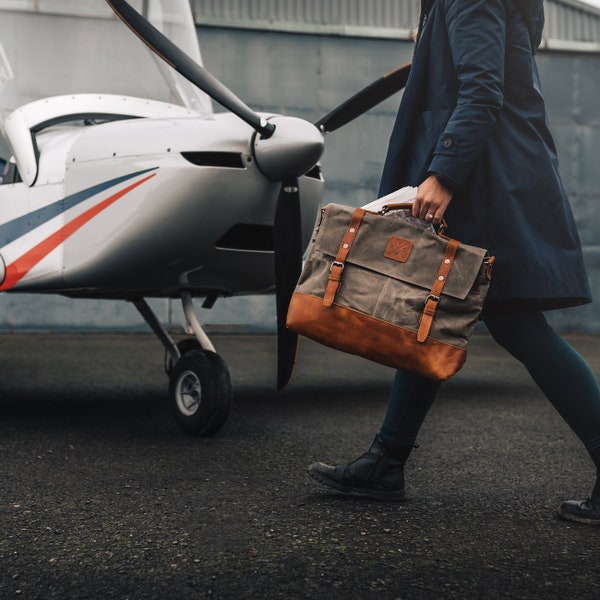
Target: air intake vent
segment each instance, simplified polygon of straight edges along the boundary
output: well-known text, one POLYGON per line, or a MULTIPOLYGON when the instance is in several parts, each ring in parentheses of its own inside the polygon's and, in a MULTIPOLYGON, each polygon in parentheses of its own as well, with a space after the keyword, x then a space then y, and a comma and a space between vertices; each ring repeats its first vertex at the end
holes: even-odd
POLYGON ((216 243, 217 248, 240 250, 261 251, 273 251, 273 227, 265 225, 245 224, 236 224, 227 231, 216 243))
POLYGON ((225 152, 182 152, 182 156, 191 163, 198 166, 202 166, 226 168, 241 169, 245 168, 241 153, 225 152))

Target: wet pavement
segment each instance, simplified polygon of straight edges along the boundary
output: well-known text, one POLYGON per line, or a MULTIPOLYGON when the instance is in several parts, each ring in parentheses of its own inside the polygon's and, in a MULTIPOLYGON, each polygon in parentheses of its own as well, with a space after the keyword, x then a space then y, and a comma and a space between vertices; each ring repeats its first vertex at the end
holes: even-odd
MULTIPOLYGON (((171 415, 161 346, 150 335, 0 335, 0 436, 3 456, 0 465, 0 599, 194 599, 198 598, 457 599, 600 599, 600 528, 562 522, 555 515, 560 500, 586 497, 593 482, 593 465, 576 438, 531 383, 526 372, 482 333, 474 337, 466 367, 444 387, 426 422, 407 469, 408 502, 391 504, 344 497, 310 480, 305 469, 313 460, 345 461, 365 451, 383 418, 392 370, 303 341, 295 381, 283 392, 275 392, 275 339, 268 335, 215 335, 215 345, 229 365, 235 390, 234 409, 224 429, 211 439, 182 435, 171 415)), ((600 337, 567 336, 570 341, 600 375, 600 337)))

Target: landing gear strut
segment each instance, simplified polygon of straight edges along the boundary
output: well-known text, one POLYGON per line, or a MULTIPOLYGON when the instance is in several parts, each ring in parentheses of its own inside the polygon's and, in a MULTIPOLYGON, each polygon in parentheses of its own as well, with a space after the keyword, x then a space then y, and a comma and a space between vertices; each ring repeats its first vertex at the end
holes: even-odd
POLYGON ((215 351, 214 347, 198 321, 193 310, 192 298, 190 292, 182 292, 182 303, 188 326, 194 336, 175 343, 144 299, 137 299, 132 302, 162 343, 166 351, 165 368, 169 378, 169 393, 173 412, 176 420, 183 431, 191 435, 206 436, 213 434, 220 430, 226 422, 231 408, 233 393, 229 373, 225 362, 215 351))

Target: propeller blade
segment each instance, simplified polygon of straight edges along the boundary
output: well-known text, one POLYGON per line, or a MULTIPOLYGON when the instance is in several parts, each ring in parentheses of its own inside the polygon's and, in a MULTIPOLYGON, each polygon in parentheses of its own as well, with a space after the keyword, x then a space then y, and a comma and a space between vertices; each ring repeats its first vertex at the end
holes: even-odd
POLYGON ((291 379, 295 365, 298 346, 298 335, 286 328, 286 322, 287 312, 291 298, 301 272, 302 260, 301 219, 298 179, 294 177, 286 177, 283 181, 276 208, 274 227, 274 245, 278 342, 277 351, 277 389, 280 390, 286 386, 291 379))
POLYGON ((355 94, 315 123, 322 133, 331 132, 346 124, 405 87, 411 67, 411 62, 399 67, 383 76, 355 94))
POLYGON ((273 132, 275 127, 257 114, 215 77, 181 50, 151 24, 124 0, 106 0, 113 11, 149 48, 185 78, 206 93, 214 100, 238 116, 264 137, 269 137, 273 132))

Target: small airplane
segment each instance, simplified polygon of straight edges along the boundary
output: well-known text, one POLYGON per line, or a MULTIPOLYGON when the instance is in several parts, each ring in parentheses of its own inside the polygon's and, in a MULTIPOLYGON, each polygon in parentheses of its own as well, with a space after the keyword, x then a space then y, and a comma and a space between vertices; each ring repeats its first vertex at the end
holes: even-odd
MULTIPOLYGON (((285 315, 320 208, 324 181, 319 161, 324 147, 324 135, 337 129, 404 87, 411 65, 404 65, 368 85, 315 123, 285 115, 256 113, 202 66, 188 0, 106 0, 113 12, 145 43, 178 102, 164 102, 146 98, 100 93, 75 93, 38 99, 19 107, 0 120, 1 130, 12 154, 5 162, 0 187, 0 292, 58 294, 76 298, 118 299, 132 302, 164 346, 170 397, 175 417, 182 430, 193 435, 212 435, 227 422, 233 395, 229 372, 194 313, 193 298, 203 298, 208 308, 221 296, 276 293, 278 342, 278 389, 289 383, 295 362, 297 336, 285 328, 285 315), (181 298, 189 336, 176 343, 150 308, 147 298, 181 298), (170 14, 196 42, 185 52, 158 29, 170 14), (226 112, 214 113, 202 95, 224 107, 226 112), (195 87, 198 94, 186 90, 182 82, 195 87)), ((4 53, 0 52, 0 88, 14 76, 4 53)))

